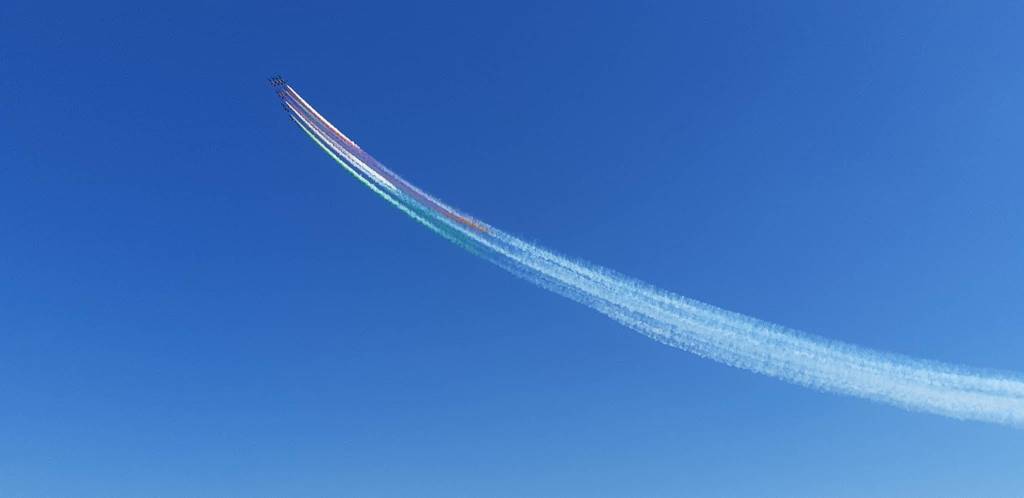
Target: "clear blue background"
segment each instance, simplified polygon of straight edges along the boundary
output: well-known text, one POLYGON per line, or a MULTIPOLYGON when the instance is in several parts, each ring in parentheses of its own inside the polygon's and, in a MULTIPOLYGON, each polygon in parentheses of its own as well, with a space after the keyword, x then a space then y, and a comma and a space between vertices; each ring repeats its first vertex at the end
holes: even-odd
POLYGON ((823 394, 703 360, 646 339, 582 307, 518 280, 434 236, 377 198, 333 163, 285 117, 264 79, 277 71, 375 156, 420 186, 498 227, 688 296, 813 333, 873 348, 980 367, 1024 371, 1024 172, 1024 7, 1018 2, 724 2, 688 3, 391 3, 374 1, 231 6, 4 2, 0 20, 0 496, 907 496, 1018 496, 1024 491, 1024 431, 915 413, 856 399, 823 394))

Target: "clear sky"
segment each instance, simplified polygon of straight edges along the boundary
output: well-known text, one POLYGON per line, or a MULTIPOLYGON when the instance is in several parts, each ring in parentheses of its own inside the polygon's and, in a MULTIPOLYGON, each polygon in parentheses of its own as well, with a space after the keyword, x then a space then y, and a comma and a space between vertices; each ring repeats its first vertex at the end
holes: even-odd
POLYGON ((524 282, 436 237, 377 198, 336 165, 286 118, 264 78, 279 72, 333 122, 399 174, 486 222, 546 246, 703 301, 826 337, 892 352, 997 370, 1024 371, 1024 177, 1023 6, 1018 2, 743 2, 430 4, 378 2, 231 6, 5 2, 0 14, 0 496, 865 496, 1015 496, 1024 488, 1024 431, 915 413, 867 401, 820 393, 718 364, 648 340, 583 307, 524 282))

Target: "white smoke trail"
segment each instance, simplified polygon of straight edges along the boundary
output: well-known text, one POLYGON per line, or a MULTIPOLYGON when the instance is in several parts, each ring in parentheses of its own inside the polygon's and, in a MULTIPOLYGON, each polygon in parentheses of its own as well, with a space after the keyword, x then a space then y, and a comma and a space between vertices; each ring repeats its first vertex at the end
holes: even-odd
POLYGON ((458 213, 378 164, 354 144, 287 86, 287 96, 282 95, 295 122, 333 158, 376 193, 429 228, 461 246, 524 279, 586 305, 635 330, 661 342, 720 362, 824 391, 847 394, 903 407, 957 418, 992 422, 1024 427, 1024 378, 1016 374, 987 372, 874 351, 799 332, 673 294, 594 265, 569 259, 488 226, 485 231, 457 222, 442 212, 458 213), (419 201, 416 196, 426 197, 427 203, 419 201))

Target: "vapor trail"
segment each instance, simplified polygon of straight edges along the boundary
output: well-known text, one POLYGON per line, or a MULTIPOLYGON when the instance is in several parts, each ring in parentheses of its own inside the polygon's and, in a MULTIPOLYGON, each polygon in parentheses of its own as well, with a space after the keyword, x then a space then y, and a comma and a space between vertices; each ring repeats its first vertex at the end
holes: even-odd
POLYGON ((411 184, 383 166, 332 125, 280 78, 270 79, 287 112, 300 128, 337 162, 378 195, 420 223, 458 245, 524 279, 586 305, 655 340, 716 361, 825 391, 847 394, 903 407, 957 418, 984 421, 1024 427, 1024 377, 1011 373, 994 373, 871 350, 806 334, 667 292, 593 264, 571 259, 521 240, 454 209, 411 184))

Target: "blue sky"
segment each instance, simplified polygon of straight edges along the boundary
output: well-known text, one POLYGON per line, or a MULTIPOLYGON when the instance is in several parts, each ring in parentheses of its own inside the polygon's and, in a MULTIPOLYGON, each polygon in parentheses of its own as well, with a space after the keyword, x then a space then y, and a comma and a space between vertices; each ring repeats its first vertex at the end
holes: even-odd
POLYGON ((1024 371, 1023 247, 1024 70, 1019 62, 1024 7, 1013 3, 799 3, 727 2, 646 4, 560 3, 339 3, 250 6, 33 5, 18 1, 0 6, 0 235, 0 494, 14 496, 345 496, 1014 495, 1024 488, 1024 432, 994 425, 961 422, 805 389, 707 361, 637 335, 585 308, 516 279, 429 233, 372 195, 316 148, 283 114, 264 77, 280 72, 323 113, 390 168, 454 205, 512 233, 694 298, 819 335, 887 351, 992 369, 1024 371))

